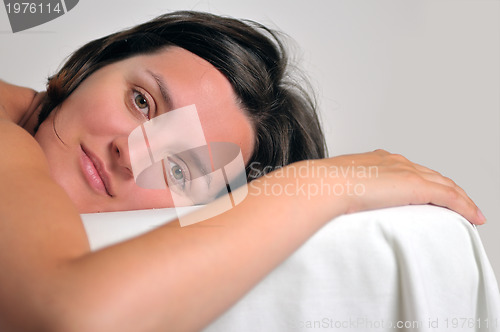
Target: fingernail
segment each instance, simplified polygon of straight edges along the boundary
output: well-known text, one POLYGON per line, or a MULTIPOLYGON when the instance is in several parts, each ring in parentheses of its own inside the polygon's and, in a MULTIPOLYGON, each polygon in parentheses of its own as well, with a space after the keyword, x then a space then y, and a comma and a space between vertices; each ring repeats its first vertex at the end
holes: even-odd
POLYGON ((485 217, 479 208, 477 209, 477 213, 479 220, 481 223, 485 223, 486 222, 486 218, 485 217))

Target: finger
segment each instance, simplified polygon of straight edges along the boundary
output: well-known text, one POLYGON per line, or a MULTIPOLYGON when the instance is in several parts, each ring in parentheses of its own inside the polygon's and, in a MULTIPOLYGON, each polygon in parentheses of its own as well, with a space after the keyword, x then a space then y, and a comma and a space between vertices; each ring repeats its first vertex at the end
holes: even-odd
MULTIPOLYGON (((452 187, 459 191, 462 195, 468 199, 475 205, 475 204, 465 191, 463 188, 462 188, 457 184, 450 178, 444 176, 440 173, 424 166, 418 164, 414 164, 414 167, 420 172, 422 172, 427 179, 445 185, 452 187)), ((477 204, 476 207, 477 209, 477 204)))
POLYGON ((431 172, 422 172, 422 176, 428 180, 431 181, 447 186, 448 186, 458 191, 463 197, 465 199, 471 202, 477 208, 476 204, 475 204, 465 191, 465 190, 458 185, 451 179, 447 177, 443 176, 439 173, 431 170, 431 172))
MULTIPOLYGON (((414 166, 421 174, 426 180, 434 182, 450 188, 454 190, 460 194, 463 202, 468 208, 469 213, 467 219, 471 222, 475 224, 483 224, 487 221, 484 216, 478 207, 472 199, 468 195, 463 188, 456 184, 453 180, 449 178, 444 176, 438 172, 424 166, 413 163, 414 166)), ((466 217, 462 212, 461 214, 466 217)))
POLYGON ((460 214, 472 223, 475 224, 484 224, 485 220, 481 216, 477 207, 473 201, 466 195, 465 196, 456 188, 436 182, 431 183, 432 188, 432 192, 428 198, 428 203, 448 208, 460 214))

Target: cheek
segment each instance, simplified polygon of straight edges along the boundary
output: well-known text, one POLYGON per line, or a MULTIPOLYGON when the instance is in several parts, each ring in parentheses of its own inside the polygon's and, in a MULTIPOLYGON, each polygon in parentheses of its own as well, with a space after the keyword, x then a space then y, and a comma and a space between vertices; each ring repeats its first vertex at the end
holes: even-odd
POLYGON ((247 163, 254 149, 254 132, 248 120, 245 119, 241 116, 220 116, 221 121, 215 121, 210 123, 206 123, 204 128, 207 141, 222 142, 229 142, 237 144, 240 147, 244 161, 247 163))
POLYGON ((76 95, 75 98, 68 99, 62 106, 60 110, 57 114, 56 123, 58 127, 65 128, 81 128, 84 133, 94 135, 100 136, 108 134, 127 134, 140 124, 137 118, 133 117, 125 105, 123 99, 118 96, 109 97, 104 94, 100 96, 90 94, 92 97, 83 98, 83 96, 76 95))
POLYGON ((128 201, 125 205, 124 210, 135 210, 159 208, 170 208, 174 206, 171 194, 168 190, 149 190, 145 189, 135 186, 135 188, 129 191, 127 195, 127 199, 128 201))

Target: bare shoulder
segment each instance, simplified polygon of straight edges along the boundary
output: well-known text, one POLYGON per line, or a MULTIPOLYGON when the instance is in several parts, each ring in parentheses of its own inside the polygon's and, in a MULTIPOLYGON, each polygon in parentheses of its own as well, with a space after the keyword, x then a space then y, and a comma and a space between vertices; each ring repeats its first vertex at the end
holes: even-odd
POLYGON ((23 125, 31 116, 37 108, 39 106, 32 103, 39 102, 39 98, 36 98, 39 93, 31 88, 16 85, 0 80, 0 118, 8 119, 16 124, 23 125))
POLYGON ((30 133, 8 119, 2 119, 0 116, 0 150, 4 156, 9 156, 9 158, 2 158, 2 162, 0 164, 0 171, 7 171, 7 169, 15 169, 22 166, 23 168, 27 166, 48 171, 48 165, 42 149, 30 133))

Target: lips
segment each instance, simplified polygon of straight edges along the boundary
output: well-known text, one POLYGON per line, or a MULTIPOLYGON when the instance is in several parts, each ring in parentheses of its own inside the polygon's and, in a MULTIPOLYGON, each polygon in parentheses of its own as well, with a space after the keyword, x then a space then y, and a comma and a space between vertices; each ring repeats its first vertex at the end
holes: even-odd
POLYGON ((81 146, 80 164, 85 178, 92 189, 101 194, 108 196, 113 196, 110 190, 110 184, 109 177, 101 160, 91 152, 83 146, 81 146))

